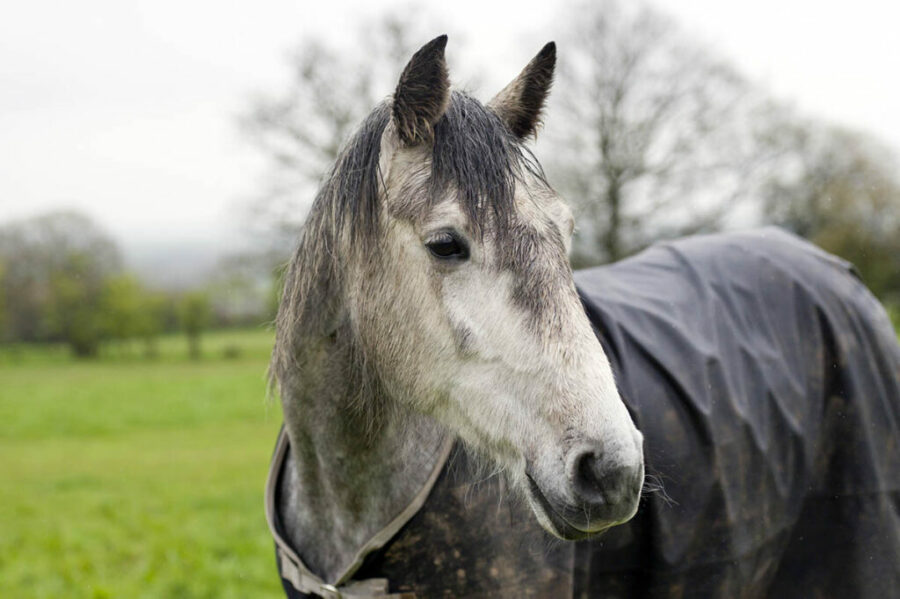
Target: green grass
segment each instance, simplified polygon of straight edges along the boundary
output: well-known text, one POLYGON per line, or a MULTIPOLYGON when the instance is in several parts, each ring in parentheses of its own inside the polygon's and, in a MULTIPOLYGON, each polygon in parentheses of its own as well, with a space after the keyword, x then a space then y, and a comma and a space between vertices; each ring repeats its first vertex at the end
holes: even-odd
POLYGON ((75 361, 60 349, 24 347, 0 356, 0 597, 282 597, 263 511, 263 486, 269 458, 281 419, 279 406, 265 402, 265 367, 273 336, 264 330, 209 334, 204 340, 204 360, 187 361, 185 340, 175 337, 160 340, 160 358, 148 362, 126 352, 110 352, 99 361, 75 361), (239 348, 237 357, 225 358, 225 347, 239 348))

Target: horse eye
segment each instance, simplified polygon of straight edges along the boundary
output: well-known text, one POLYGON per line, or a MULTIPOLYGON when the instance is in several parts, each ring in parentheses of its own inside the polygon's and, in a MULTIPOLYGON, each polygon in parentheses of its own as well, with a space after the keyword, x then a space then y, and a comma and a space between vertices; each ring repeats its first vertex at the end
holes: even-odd
POLYGON ((464 242, 451 233, 442 233, 425 244, 434 257, 444 260, 464 260, 468 258, 469 254, 468 248, 464 242))

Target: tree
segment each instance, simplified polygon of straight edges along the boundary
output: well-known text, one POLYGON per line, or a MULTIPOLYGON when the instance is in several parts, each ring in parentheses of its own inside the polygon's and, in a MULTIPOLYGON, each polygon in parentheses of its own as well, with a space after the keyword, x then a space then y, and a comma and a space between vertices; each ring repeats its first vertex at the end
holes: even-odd
POLYGON ((242 130, 270 161, 268 184, 258 198, 254 198, 249 207, 252 224, 261 231, 257 237, 271 240, 270 266, 273 270, 290 252, 320 181, 334 162, 343 144, 374 106, 391 93, 402 69, 413 52, 430 38, 425 25, 431 19, 417 7, 414 13, 406 11, 388 15, 375 23, 359 23, 357 37, 362 52, 344 53, 320 39, 310 38, 294 53, 290 62, 291 80, 288 89, 280 95, 256 97, 249 111, 239 120, 242 130), (404 15, 416 14, 416 25, 404 15))
POLYGON ((202 353, 200 344, 202 331, 209 325, 212 313, 209 296, 204 291, 189 292, 183 296, 179 305, 179 316, 180 326, 187 336, 189 348, 189 354, 192 359, 199 359, 202 353))
POLYGON ((76 355, 85 356, 96 354, 103 334, 101 303, 105 278, 121 270, 121 260, 118 248, 111 238, 86 216, 73 212, 57 212, 9 224, 0 229, 0 261, 6 265, 6 271, 0 282, 0 296, 6 308, 6 339, 23 341, 59 340, 68 343, 76 355))
POLYGON ((108 337, 121 343, 140 338, 145 343, 145 357, 153 357, 157 354, 156 340, 162 329, 164 298, 144 288, 132 274, 121 274, 109 278, 105 281, 103 303, 104 328, 108 337))
POLYGON ((64 268, 50 272, 50 296, 46 309, 45 321, 51 337, 65 341, 77 357, 90 357, 96 355, 104 336, 104 327, 102 307, 102 291, 103 281, 94 275, 89 255, 74 253, 68 256, 64 268))
POLYGON ((549 119, 554 123, 550 155, 558 157, 547 164, 551 180, 582 216, 572 258, 578 265, 618 259, 657 238, 715 229, 745 190, 760 159, 749 126, 762 104, 746 82, 730 67, 710 55, 707 50, 686 37, 670 20, 644 6, 604 0, 568 10, 577 19, 570 24, 572 35, 561 56, 559 77, 549 119))
POLYGON ((893 302, 900 302, 900 179, 897 175, 898 157, 871 137, 858 132, 796 119, 792 125, 780 127, 781 159, 761 191, 766 221, 785 227, 809 239, 821 247, 854 263, 866 283, 876 295, 893 302))

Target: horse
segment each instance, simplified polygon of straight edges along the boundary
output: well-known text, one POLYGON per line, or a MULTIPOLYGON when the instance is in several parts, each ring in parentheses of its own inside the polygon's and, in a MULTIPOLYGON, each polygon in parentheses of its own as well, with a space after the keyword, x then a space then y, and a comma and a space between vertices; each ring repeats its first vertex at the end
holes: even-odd
POLYGON ((486 105, 449 85, 443 35, 421 47, 403 70, 393 96, 374 108, 344 148, 312 205, 285 279, 269 376, 281 399, 284 420, 266 488, 266 511, 284 587, 289 597, 499 596, 757 596, 786 592, 883 596, 900 585, 900 351, 886 315, 845 263, 779 230, 710 237, 663 244, 613 266, 572 273, 568 257, 575 220, 525 143, 536 134, 555 69, 556 49, 551 41, 486 105))

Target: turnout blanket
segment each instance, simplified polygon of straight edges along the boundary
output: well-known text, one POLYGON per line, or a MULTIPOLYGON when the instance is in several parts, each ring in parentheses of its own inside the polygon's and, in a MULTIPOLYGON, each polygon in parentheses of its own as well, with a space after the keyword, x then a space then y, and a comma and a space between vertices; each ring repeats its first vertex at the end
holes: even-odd
MULTIPOLYGON (((644 435, 646 470, 664 490, 646 494, 634 519, 596 539, 574 543, 554 540, 540 528, 525 502, 507 496, 502 479, 475 480, 466 450, 458 445, 434 480, 426 500, 397 533, 366 558, 353 580, 386 579, 391 592, 418 596, 669 597, 888 597, 900 592, 900 347, 884 311, 846 263, 779 229, 704 236, 659 244, 617 264, 576 272, 575 280, 586 311, 613 366, 622 397, 644 435)), ((269 486, 275 486, 290 457, 281 450, 272 464, 269 486)), ((273 501, 266 504, 276 544, 284 543, 273 501)), ((364 585, 345 588, 345 596, 378 596, 364 585)), ((286 577, 283 581, 288 597, 304 597, 286 577)), ((279 549, 279 570, 296 567, 279 549)))

